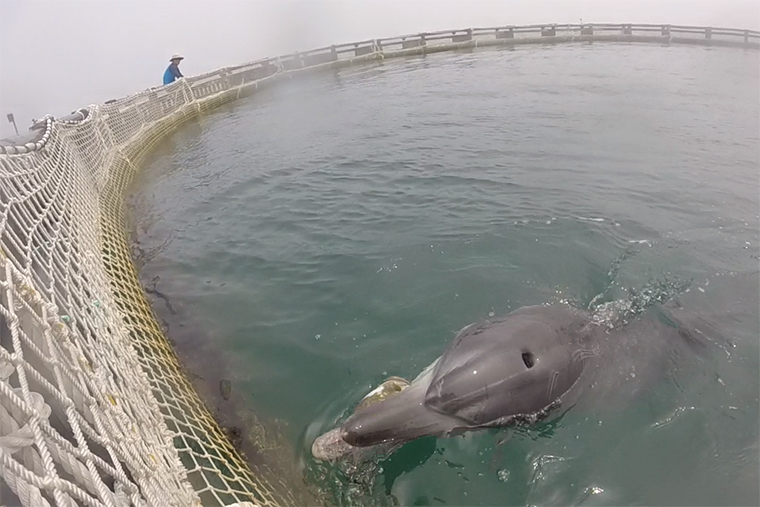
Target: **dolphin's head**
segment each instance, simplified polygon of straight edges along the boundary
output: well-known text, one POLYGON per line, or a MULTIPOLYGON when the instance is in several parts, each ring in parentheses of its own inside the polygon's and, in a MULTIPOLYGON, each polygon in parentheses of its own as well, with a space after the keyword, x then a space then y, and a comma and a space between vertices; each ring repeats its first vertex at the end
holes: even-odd
POLYGON ((549 406, 568 391, 577 381, 583 369, 583 361, 587 356, 579 352, 576 340, 572 339, 567 328, 561 327, 546 319, 536 318, 532 315, 513 315, 496 322, 465 330, 444 355, 426 393, 425 404, 435 411, 453 415, 473 426, 498 424, 513 416, 536 414, 549 406))
POLYGON ((365 410, 358 410, 343 426, 342 438, 352 445, 364 446, 391 439, 412 439, 427 435, 444 435, 460 429, 502 425, 517 417, 537 415, 551 406, 574 386, 583 371, 585 360, 594 353, 584 346, 585 340, 580 337, 587 322, 577 314, 541 307, 529 307, 517 311, 499 320, 465 328, 458 335, 430 372, 419 377, 403 392, 365 410))

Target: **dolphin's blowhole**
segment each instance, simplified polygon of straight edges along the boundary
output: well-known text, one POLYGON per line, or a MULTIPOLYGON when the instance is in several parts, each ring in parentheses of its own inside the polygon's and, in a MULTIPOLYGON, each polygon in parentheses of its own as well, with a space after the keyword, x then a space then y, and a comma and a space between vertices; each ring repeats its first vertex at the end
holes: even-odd
POLYGON ((529 351, 524 351, 526 352, 522 352, 522 358, 523 362, 528 369, 532 368, 535 364, 536 360, 535 356, 529 351))

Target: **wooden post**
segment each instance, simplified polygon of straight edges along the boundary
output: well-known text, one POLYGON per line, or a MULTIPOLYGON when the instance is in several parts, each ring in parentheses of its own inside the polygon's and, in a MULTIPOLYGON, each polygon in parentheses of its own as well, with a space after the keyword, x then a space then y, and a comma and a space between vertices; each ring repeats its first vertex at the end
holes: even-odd
POLYGON ((14 117, 13 113, 8 113, 7 116, 8 121, 13 124, 16 135, 18 135, 18 131, 14 117))

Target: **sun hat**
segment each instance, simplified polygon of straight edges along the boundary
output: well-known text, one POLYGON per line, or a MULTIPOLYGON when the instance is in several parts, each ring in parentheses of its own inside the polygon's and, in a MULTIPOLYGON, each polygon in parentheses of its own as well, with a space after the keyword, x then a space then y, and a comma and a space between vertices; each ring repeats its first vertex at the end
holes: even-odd
POLYGON ((172 61, 176 59, 181 60, 185 58, 179 54, 173 54, 169 61, 172 61))

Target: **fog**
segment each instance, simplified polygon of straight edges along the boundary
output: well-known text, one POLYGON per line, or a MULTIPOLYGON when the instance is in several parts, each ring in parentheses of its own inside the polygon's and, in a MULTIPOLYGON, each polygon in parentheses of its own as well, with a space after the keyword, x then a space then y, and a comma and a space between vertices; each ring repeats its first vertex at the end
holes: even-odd
POLYGON ((185 56, 180 68, 188 76, 247 61, 336 43, 444 29, 538 23, 612 22, 690 24, 760 29, 760 2, 756 0, 548 0, 371 0, 227 1, 66 1, 0 0, 0 138, 15 134, 4 114, 13 112, 20 131, 26 131, 32 120, 48 113, 61 117, 77 108, 128 95, 160 83, 170 55, 177 52, 185 56))

